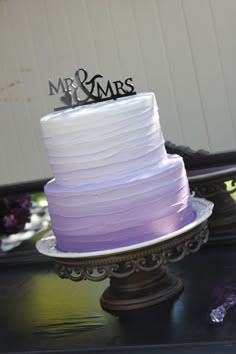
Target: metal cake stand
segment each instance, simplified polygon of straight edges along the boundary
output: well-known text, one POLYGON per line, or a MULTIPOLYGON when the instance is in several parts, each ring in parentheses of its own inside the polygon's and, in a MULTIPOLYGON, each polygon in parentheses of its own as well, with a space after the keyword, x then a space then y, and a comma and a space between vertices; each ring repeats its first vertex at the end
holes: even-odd
POLYGON ((236 165, 230 168, 225 167, 212 172, 194 175, 188 177, 191 190, 194 191, 196 196, 210 200, 214 203, 214 211, 208 223, 210 232, 209 242, 216 245, 219 241, 229 243, 236 240, 236 202, 233 195, 236 191, 236 165), (228 185, 225 184, 227 180, 228 185))
POLYGON ((37 247, 40 252, 53 258, 55 265, 55 271, 58 276, 63 279, 67 279, 78 282, 84 280, 88 280, 96 282, 109 278, 111 283, 105 290, 100 298, 100 302, 103 309, 114 314, 120 315, 128 311, 148 307, 162 302, 180 293, 183 289, 183 281, 168 271, 164 265, 180 261, 186 256, 197 252, 208 239, 208 233, 207 219, 211 214, 213 206, 211 202, 197 198, 193 198, 198 209, 196 220, 178 232, 171 235, 148 242, 121 250, 112 250, 104 252, 83 255, 83 254, 64 253, 56 250, 55 245, 55 238, 52 234, 38 242, 37 247))

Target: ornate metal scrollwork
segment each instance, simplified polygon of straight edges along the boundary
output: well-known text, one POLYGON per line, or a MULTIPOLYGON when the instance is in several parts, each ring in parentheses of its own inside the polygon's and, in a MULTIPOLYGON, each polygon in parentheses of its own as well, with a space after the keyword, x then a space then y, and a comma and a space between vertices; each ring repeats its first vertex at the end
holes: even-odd
POLYGON ((72 265, 67 265, 60 262, 56 262, 54 268, 56 273, 60 278, 65 279, 69 279, 73 281, 89 280, 92 281, 101 281, 107 278, 114 276, 115 272, 115 269, 119 268, 118 264, 99 266, 96 267, 87 265, 74 266, 72 265))
POLYGON ((184 258, 184 257, 193 253, 195 253, 200 249, 203 244, 207 242, 209 234, 208 228, 206 224, 205 224, 201 231, 194 234, 192 238, 188 239, 172 248, 171 246, 168 250, 164 251, 164 259, 165 259, 164 263, 174 263, 179 261, 184 258))
POLYGON ((85 259, 56 259, 55 270, 59 277, 69 279, 75 281, 87 280, 96 281, 100 281, 109 278, 126 278, 137 272, 151 272, 161 267, 162 265, 179 261, 189 254, 197 252, 203 243, 207 242, 208 236, 208 231, 207 222, 203 222, 202 224, 182 235, 155 245, 144 248, 140 250, 135 250, 122 254, 97 258, 85 259))
POLYGON ((226 180, 227 180, 226 176, 222 176, 214 180, 205 180, 207 181, 201 183, 198 181, 194 182, 190 182, 190 184, 191 190, 195 192, 197 196, 207 198, 211 198, 217 195, 218 194, 225 194, 230 195, 236 192, 236 176, 232 178, 229 178, 228 182, 228 186, 226 186, 226 180))
POLYGON ((181 156, 184 160, 186 167, 189 163, 191 166, 192 161, 197 159, 201 159, 201 157, 203 157, 210 154, 209 153, 209 152, 203 149, 196 151, 189 147, 184 145, 177 145, 173 143, 170 141, 166 141, 165 144, 166 149, 168 154, 177 154, 181 156))
POLYGON ((233 193, 236 192, 236 175, 235 178, 231 179, 229 182, 229 189, 230 187, 229 191, 231 195, 233 193))

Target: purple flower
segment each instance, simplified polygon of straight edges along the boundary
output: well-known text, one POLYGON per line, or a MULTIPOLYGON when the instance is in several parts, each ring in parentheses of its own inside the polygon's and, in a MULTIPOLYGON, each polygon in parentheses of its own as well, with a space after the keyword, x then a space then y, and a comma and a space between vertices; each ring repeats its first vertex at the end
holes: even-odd
POLYGON ((18 195, 16 196, 12 196, 8 197, 0 198, 0 235, 8 236, 12 234, 20 232, 24 229, 25 223, 29 221, 30 216, 30 212, 31 200, 30 195, 18 195))

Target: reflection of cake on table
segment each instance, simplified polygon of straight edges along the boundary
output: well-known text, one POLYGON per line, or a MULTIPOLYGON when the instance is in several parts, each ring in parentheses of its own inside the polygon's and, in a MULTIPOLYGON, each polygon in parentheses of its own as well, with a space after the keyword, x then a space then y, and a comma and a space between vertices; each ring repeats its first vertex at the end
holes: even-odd
POLYGON ((50 162, 55 179, 49 182, 45 187, 45 192, 47 196, 53 231, 57 241, 57 248, 63 251, 87 252, 118 248, 148 241, 175 231, 192 222, 195 216, 192 206, 188 183, 182 158, 176 155, 167 155, 165 148, 154 93, 144 93, 112 101, 100 102, 55 113, 46 116, 41 119, 42 130, 50 162))

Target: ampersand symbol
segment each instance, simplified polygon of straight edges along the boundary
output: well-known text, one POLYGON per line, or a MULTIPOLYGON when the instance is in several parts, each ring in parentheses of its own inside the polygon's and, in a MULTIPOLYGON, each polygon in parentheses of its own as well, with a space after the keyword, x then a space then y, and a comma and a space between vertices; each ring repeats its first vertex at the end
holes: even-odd
POLYGON ((99 100, 99 96, 94 95, 93 92, 95 87, 95 83, 96 79, 104 77, 102 75, 98 74, 93 77, 92 78, 90 81, 86 81, 88 76, 87 72, 83 69, 78 69, 75 74, 75 78, 77 85, 77 86, 73 93, 73 97, 74 101, 81 105, 88 101, 90 99, 92 99, 96 101, 99 100), (81 99, 80 100, 78 92, 80 88, 87 97, 85 99, 81 99), (87 85, 91 85, 90 91, 89 89, 85 86, 87 85), (83 73, 83 77, 81 80, 81 71, 83 73))

